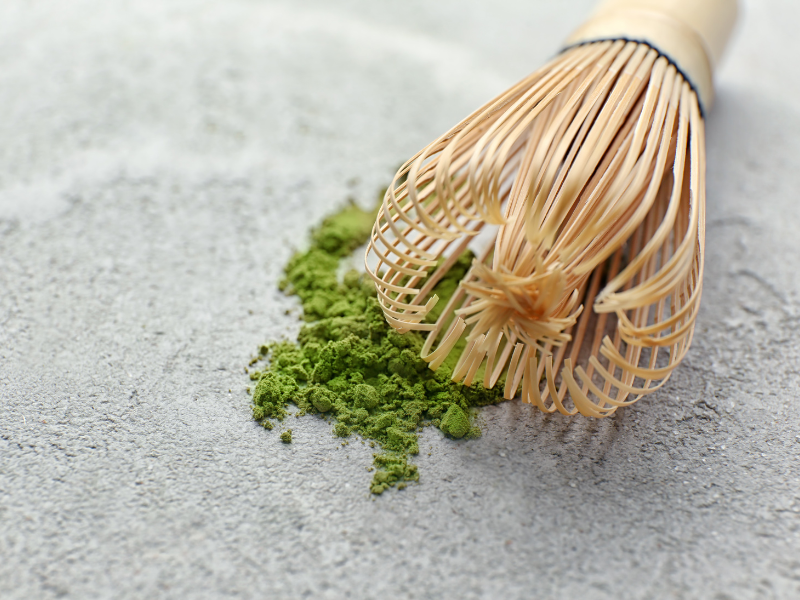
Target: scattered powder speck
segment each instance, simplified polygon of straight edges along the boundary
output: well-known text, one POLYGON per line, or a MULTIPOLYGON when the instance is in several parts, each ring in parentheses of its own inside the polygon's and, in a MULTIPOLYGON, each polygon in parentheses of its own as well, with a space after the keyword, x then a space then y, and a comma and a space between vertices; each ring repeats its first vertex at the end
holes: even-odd
MULTIPOLYGON (((489 391, 477 383, 467 388, 450 380, 454 359, 434 373, 419 356, 425 338, 417 332, 400 335, 388 326, 378 303, 373 283, 355 270, 338 277, 340 260, 368 240, 375 216, 352 203, 328 218, 312 232, 310 249, 293 255, 286 267, 281 289, 300 298, 305 322, 295 342, 280 341, 264 345, 251 363, 250 379, 257 382, 252 392, 253 416, 268 429, 273 429, 273 420, 284 421, 289 403, 298 406, 297 416, 316 414, 332 422, 332 434, 346 440, 355 434, 382 450, 373 455, 375 469, 370 491, 378 495, 393 485, 402 490, 409 481, 420 481, 417 469, 408 458, 419 453, 418 434, 425 426, 435 426, 453 438, 479 437, 481 431, 472 424, 472 408, 502 402, 502 381, 489 391)), ((437 309, 445 305, 471 264, 472 254, 464 254, 434 290, 440 298, 437 309)), ((291 443, 291 429, 281 433, 281 441, 291 443)))
POLYGON ((470 430, 470 423, 468 418, 463 409, 454 403, 449 408, 441 420, 440 429, 444 432, 449 434, 455 438, 461 438, 468 434, 470 430))

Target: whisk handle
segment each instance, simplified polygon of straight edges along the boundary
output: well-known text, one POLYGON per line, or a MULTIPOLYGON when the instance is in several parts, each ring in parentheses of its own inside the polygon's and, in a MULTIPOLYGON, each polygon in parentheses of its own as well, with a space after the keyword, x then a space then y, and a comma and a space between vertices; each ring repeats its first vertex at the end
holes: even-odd
POLYGON ((567 40, 567 46, 603 40, 624 39, 646 43, 670 59, 681 71, 694 87, 704 109, 708 109, 713 101, 713 72, 721 57, 730 37, 737 17, 738 9, 736 0, 603 0, 591 18, 574 32, 567 40))

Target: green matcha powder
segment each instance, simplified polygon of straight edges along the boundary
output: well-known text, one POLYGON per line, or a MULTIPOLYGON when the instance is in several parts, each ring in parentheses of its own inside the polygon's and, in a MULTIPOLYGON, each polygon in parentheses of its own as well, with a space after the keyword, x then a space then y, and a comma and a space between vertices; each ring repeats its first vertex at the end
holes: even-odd
MULTIPOLYGON (((351 203, 313 231, 310 249, 294 254, 286 267, 281 289, 300 298, 305 322, 295 342, 282 341, 265 344, 251 363, 250 379, 257 382, 252 393, 253 417, 268 429, 274 428, 273 420, 284 421, 289 403, 298 406, 297 417, 313 413, 331 422, 333 435, 346 439, 356 434, 382 451, 373 455, 375 470, 370 490, 376 495, 395 485, 402 490, 408 481, 419 481, 418 469, 408 459, 419 452, 418 434, 425 426, 435 426, 451 438, 473 438, 481 434, 472 421, 474 407, 502 402, 503 381, 489 391, 477 383, 469 388, 449 380, 459 352, 454 350, 449 360, 435 373, 419 357, 425 338, 414 331, 400 336, 386 323, 371 280, 353 269, 340 278, 339 262, 368 240, 375 216, 351 203)), ((435 309, 444 308, 471 264, 472 254, 466 253, 434 288, 440 299, 435 309)), ((292 442, 291 429, 280 435, 284 443, 292 442)), ((430 317, 437 319, 437 310, 430 317)))

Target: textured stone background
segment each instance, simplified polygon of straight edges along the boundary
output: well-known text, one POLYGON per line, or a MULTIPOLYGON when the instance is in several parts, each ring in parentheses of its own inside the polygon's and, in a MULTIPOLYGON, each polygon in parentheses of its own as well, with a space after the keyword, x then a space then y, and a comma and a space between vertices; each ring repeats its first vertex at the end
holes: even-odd
POLYGON ((258 343, 297 331, 296 303, 275 292, 281 266, 315 223, 351 195, 366 205, 402 160, 471 110, 543 62, 590 9, 591 0, 461 2, 186 0, 32 2, 2 0, 0 18, 0 598, 687 598, 800 598, 800 337, 800 94, 798 4, 792 0, 751 0, 718 80, 719 100, 708 122, 708 248, 704 303, 692 351, 666 389, 605 421, 543 416, 514 401, 483 411, 484 437, 470 442, 447 441, 434 429, 423 434, 420 485, 376 498, 368 496, 370 449, 357 443, 341 450, 323 422, 312 417, 292 422, 296 442, 289 447, 251 421, 242 368, 258 343))

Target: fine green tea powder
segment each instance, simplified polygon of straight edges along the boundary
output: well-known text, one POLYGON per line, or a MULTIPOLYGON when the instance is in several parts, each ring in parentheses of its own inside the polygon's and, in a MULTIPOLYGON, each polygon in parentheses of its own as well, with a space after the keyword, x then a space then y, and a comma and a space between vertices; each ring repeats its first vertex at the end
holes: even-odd
MULTIPOLYGON (((250 379, 257 382, 252 392, 253 417, 268 429, 273 428, 273 420, 284 421, 289 403, 298 407, 297 417, 313 413, 332 422, 332 434, 345 440, 356 434, 383 451, 373 455, 375 470, 370 490, 377 495, 393 486, 403 489, 408 481, 419 481, 418 467, 409 463, 409 457, 419 453, 418 434, 425 426, 435 426, 451 438, 474 438, 481 432, 473 423, 475 407, 502 402, 502 381, 489 391, 476 382, 471 388, 450 381, 455 358, 433 373, 419 355, 425 339, 417 331, 399 335, 385 322, 372 281, 353 269, 339 278, 340 261, 368 240, 375 216, 351 203, 313 230, 310 249, 295 254, 285 268, 285 277, 279 288, 300 298, 305 322, 295 342, 273 342, 260 347, 258 356, 251 361, 250 379)), ((436 308, 444 307, 472 263, 472 253, 465 253, 433 290, 440 298, 436 308)), ((291 443, 291 429, 281 433, 281 441, 291 443)))

